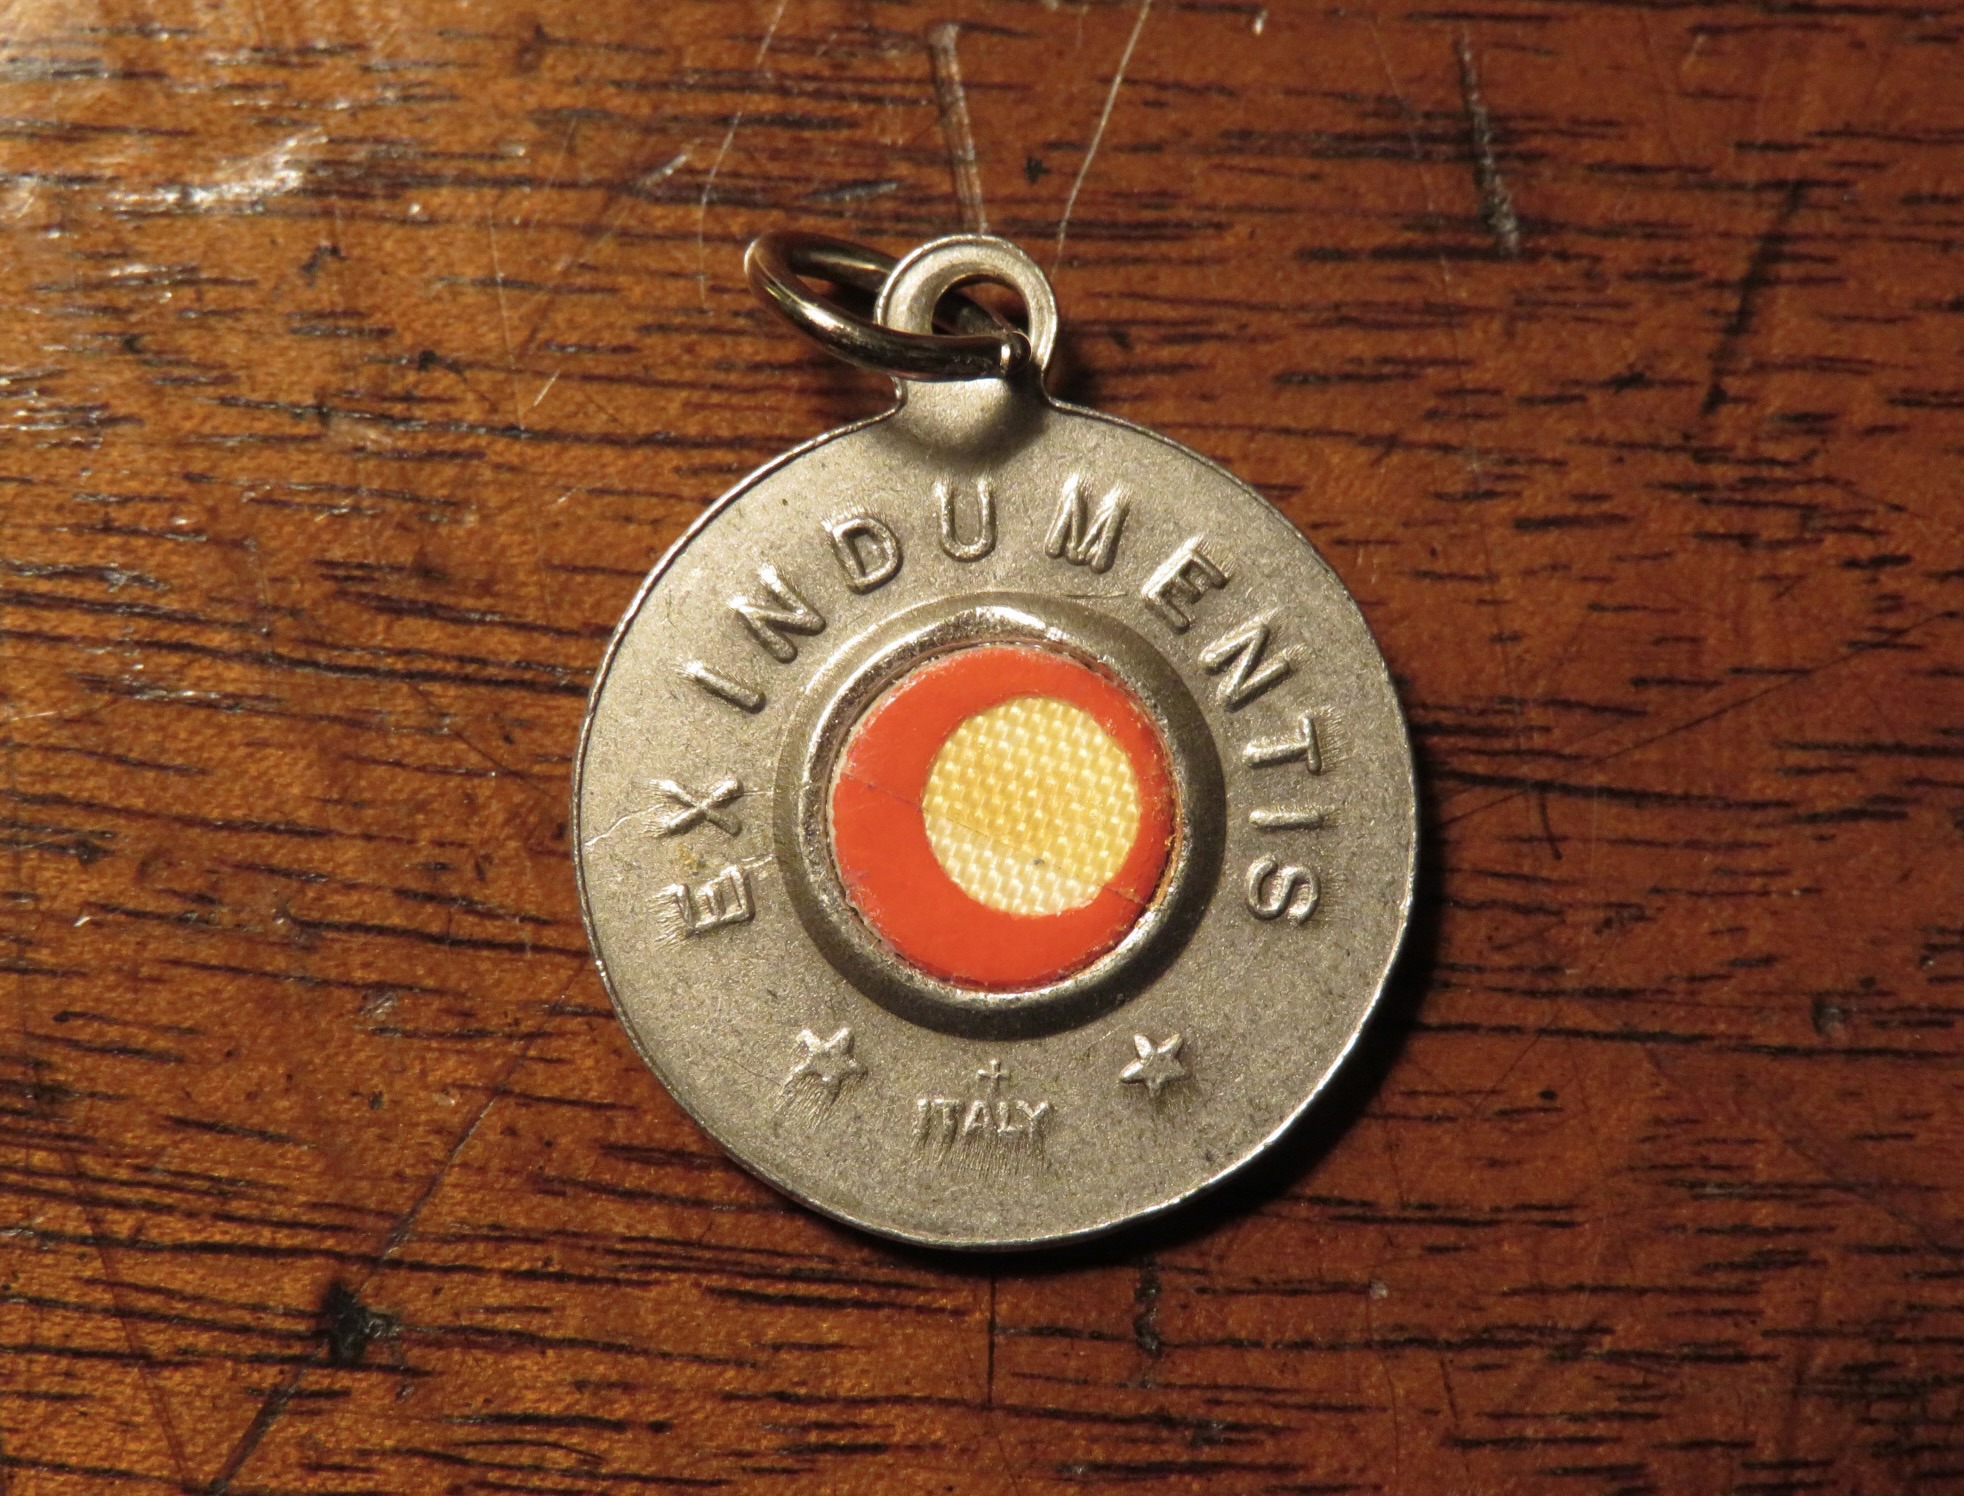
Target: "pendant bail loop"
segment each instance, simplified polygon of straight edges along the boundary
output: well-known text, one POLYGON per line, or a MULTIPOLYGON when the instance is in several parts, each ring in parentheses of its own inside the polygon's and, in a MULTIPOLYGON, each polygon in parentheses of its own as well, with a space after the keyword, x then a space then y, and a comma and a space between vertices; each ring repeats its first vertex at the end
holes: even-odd
POLYGON ((1056 342, 1059 318, 1055 297, 1046 275, 1030 256, 1010 241, 986 235, 958 234, 925 243, 903 257, 887 279, 876 304, 875 317, 881 323, 906 333, 927 332, 942 298, 962 285, 984 280, 1008 286, 1022 299, 1028 323, 1027 352, 1040 373, 1046 371, 1056 342))
MULTIPOLYGON (((881 298, 882 310, 897 261, 877 250, 824 236, 796 231, 773 231, 750 242, 745 257, 746 276, 757 297, 801 332, 844 361, 903 380, 954 381, 1009 377, 1032 360, 1031 339, 970 298, 957 295, 952 319, 957 332, 932 332, 933 304, 916 319, 929 327, 905 330, 857 315, 810 290, 803 277, 819 277, 881 298)), ((1040 315, 1025 275, 1004 276, 991 261, 959 279, 1004 279, 1023 294, 1037 328, 1040 315)), ((1049 336, 1054 340, 1055 308, 1044 283, 1041 298, 1047 304, 1049 336)), ((924 246, 907 258, 911 264, 927 251, 961 239, 924 246)), ((974 240, 976 244, 1012 248, 998 240, 974 240)), ((1046 340, 1036 359, 1041 366, 1050 351, 1046 340)))

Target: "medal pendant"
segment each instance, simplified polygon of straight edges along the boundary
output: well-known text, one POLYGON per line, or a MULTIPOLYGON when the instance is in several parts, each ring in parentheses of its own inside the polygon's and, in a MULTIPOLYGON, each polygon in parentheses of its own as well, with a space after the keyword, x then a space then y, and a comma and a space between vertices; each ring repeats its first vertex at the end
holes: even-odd
POLYGON ((899 262, 830 241, 784 235, 752 246, 751 280, 782 312, 844 357, 894 375, 900 401, 884 416, 815 439, 755 473, 713 506, 655 567, 620 625, 593 690, 574 778, 575 857, 588 932, 613 1002, 638 1049, 678 1101, 743 1165, 825 1214, 910 1243, 998 1249, 1080 1238, 1177 1205, 1259 1154, 1302 1113, 1345 1057, 1379 997, 1407 921, 1416 859, 1416 801, 1406 728, 1384 663, 1352 597, 1299 532, 1251 488, 1169 439, 1045 394, 1058 313, 1042 271, 1005 241, 966 235, 930 243, 899 262), (1007 283, 1023 298, 1027 335, 951 291, 976 279, 1007 283), (873 320, 860 322, 804 289, 801 272, 879 291, 873 320), (961 308, 952 333, 934 331, 943 301, 961 308))

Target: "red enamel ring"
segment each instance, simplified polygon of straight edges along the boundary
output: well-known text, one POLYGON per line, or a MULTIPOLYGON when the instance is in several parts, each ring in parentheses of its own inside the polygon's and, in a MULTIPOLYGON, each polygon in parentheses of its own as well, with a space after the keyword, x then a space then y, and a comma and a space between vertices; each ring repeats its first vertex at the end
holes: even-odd
POLYGON ((1166 750, 1149 717, 1123 683, 1086 663, 1039 645, 980 644, 926 660, 889 688, 854 725, 839 764, 829 804, 832 848, 841 881, 857 913, 902 961, 939 979, 979 990, 1016 990, 1052 982, 1082 969, 1119 944, 1157 896, 1175 841, 1174 789, 1166 750), (1088 900, 1056 912, 1024 913, 989 905, 953 878, 932 843, 924 803, 933 767, 958 728, 997 707, 1025 699, 1074 707, 1095 722, 1129 766, 1138 811, 1128 850, 1088 900))

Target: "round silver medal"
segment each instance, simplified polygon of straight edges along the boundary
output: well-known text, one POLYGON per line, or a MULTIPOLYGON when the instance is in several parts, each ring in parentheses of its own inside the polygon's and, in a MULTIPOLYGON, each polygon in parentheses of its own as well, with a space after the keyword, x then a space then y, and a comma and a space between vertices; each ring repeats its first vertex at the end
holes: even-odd
POLYGON ((1350 1049, 1378 999, 1407 921, 1416 859, 1415 791, 1407 733, 1387 670, 1355 602, 1308 542, 1252 489, 1169 439, 1044 393, 1057 313, 1042 272, 1011 244, 971 235, 932 242, 894 266, 866 250, 789 235, 752 246, 751 279, 781 311, 847 358, 894 373, 901 399, 887 415, 818 438, 761 469, 716 503, 655 567, 619 627, 594 688, 575 770, 573 827, 583 912, 605 983, 633 1042, 676 1099, 742 1164, 814 1209, 915 1244, 1003 1248, 1079 1239, 1175 1206, 1255 1157, 1305 1110, 1350 1049), (953 288, 982 279, 1008 283, 1024 300, 1028 335, 999 324, 953 288), (873 320, 859 321, 804 290, 800 270, 879 289, 873 320), (954 332, 935 332, 936 307, 961 305, 954 332))

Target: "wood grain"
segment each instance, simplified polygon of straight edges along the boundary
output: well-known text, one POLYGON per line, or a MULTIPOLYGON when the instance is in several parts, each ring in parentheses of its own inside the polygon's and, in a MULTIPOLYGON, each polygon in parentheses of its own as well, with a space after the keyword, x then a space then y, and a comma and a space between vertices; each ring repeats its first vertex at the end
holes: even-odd
POLYGON ((1304 3, 704 0, 519 7, 426 0, 29 0, 0 18, 0 685, 6 713, 0 1147, 0 1492, 1205 1489, 1211 1492, 1887 1492, 1964 1486, 1964 684, 1959 477, 1964 445, 1964 29, 1955 6, 1757 3, 1328 8, 1304 3), (1303 526, 1359 595, 1408 696, 1428 806, 1426 906, 1389 1012, 1333 1101, 1262 1171, 1183 1219, 1068 1257, 975 1261, 901 1252, 814 1219, 740 1173, 684 1118, 630 1052, 587 960, 567 865, 565 776, 591 668, 641 572, 711 496, 767 456, 884 398, 765 319, 740 286, 740 245, 768 225, 810 226, 894 248, 983 220, 1052 264, 1069 331, 1067 392, 1170 432, 1249 476, 1303 526))

